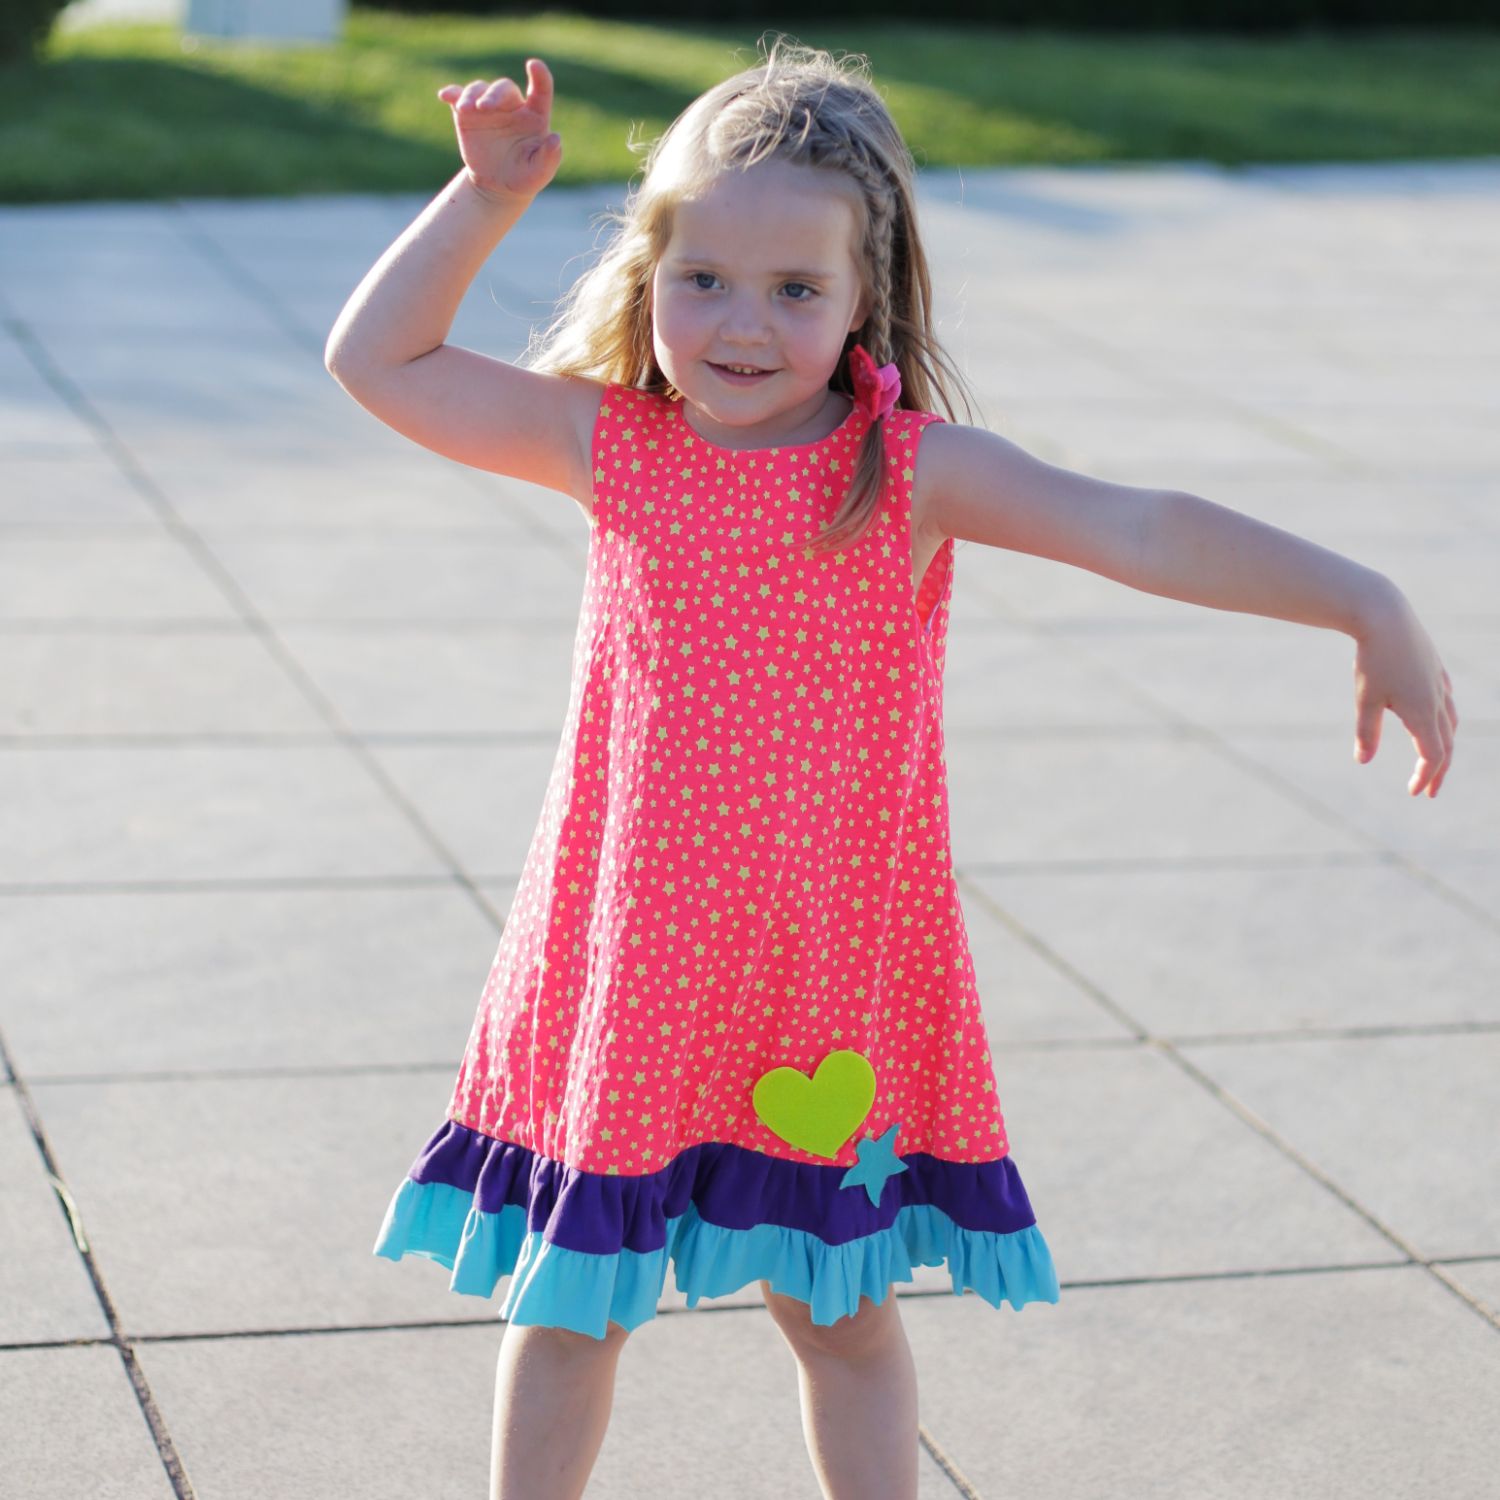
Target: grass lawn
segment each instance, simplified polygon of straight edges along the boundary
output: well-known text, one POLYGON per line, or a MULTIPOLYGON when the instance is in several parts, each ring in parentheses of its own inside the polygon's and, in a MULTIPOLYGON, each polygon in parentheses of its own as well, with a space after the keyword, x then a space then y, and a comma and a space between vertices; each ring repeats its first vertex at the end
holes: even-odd
MULTIPOLYGON (((0 70, 0 201, 19 202, 436 189, 459 165, 448 106, 434 96, 441 85, 504 75, 522 78, 527 54, 545 58, 558 84, 554 120, 565 141, 559 183, 626 180, 640 167, 627 142, 649 142, 702 88, 755 60, 761 27, 607 23, 560 11, 505 18, 421 17, 355 9, 334 47, 267 48, 184 37, 172 25, 110 25, 54 35, 42 62, 0 70)), ((1322 33, 1251 39, 1195 35, 1090 34, 930 25, 848 24, 796 32, 804 43, 865 54, 921 166, 1197 159, 1218 163, 1472 156, 1500 153, 1500 31, 1322 33)))

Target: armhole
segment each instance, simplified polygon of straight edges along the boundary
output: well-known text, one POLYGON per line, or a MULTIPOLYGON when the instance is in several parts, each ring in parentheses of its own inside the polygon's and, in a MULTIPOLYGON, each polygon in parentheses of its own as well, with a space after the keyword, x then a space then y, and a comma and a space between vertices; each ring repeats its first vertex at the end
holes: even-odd
MULTIPOLYGON (((926 636, 942 636, 953 582, 955 538, 947 535, 939 542, 916 591, 914 602, 919 631, 926 636)), ((906 503, 909 548, 914 558, 918 539, 911 500, 915 487, 915 474, 920 455, 921 439, 929 428, 946 420, 939 414, 919 414, 926 420, 917 419, 912 423, 913 479, 908 489, 906 503)))
POLYGON ((607 471, 603 452, 605 435, 615 424, 618 402, 623 399, 623 392, 626 388, 611 382, 606 382, 594 421, 589 443, 589 508, 592 530, 613 529, 613 516, 610 508, 611 502, 606 499, 607 485, 606 481, 607 471))

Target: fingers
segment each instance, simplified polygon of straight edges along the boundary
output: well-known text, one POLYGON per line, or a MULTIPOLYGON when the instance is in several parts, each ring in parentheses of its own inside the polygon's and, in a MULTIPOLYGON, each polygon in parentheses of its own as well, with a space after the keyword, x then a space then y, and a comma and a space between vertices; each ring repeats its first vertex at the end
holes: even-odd
POLYGON ((474 102, 476 108, 515 109, 521 107, 526 101, 518 85, 509 78, 503 78, 490 85, 477 96, 474 102))
POLYGON ((462 87, 450 83, 437 91, 439 97, 456 109, 508 110, 528 106, 541 116, 544 125, 549 117, 553 96, 553 82, 551 72, 540 58, 527 59, 528 88, 524 95, 518 83, 506 76, 491 83, 479 78, 462 87))
POLYGON ((1419 764, 1407 789, 1414 796, 1427 789, 1429 797, 1435 795, 1451 761, 1453 735, 1445 715, 1441 714, 1431 722, 1423 726, 1420 733, 1412 731, 1419 753, 1419 764))
POLYGON ((1362 763, 1369 761, 1377 751, 1380 738, 1382 718, 1384 706, 1368 699, 1360 702, 1358 709, 1354 755, 1356 760, 1362 763))
POLYGON ((552 76, 548 67, 540 58, 528 58, 526 65, 529 82, 527 101, 545 121, 549 118, 554 92, 552 76))
POLYGON ((1452 690, 1451 678, 1444 668, 1441 672, 1444 688, 1444 702, 1438 717, 1438 733, 1442 748, 1441 759, 1430 779, 1427 790, 1429 797, 1434 797, 1442 786, 1451 765, 1457 725, 1459 721, 1452 690))
POLYGON ((464 88, 458 102, 458 108, 488 109, 514 109, 523 104, 524 99, 518 86, 506 76, 491 83, 484 80, 474 80, 464 88))
MULTIPOLYGON (((1446 695, 1443 708, 1426 725, 1410 731, 1418 753, 1418 764, 1408 785, 1409 794, 1415 796, 1426 790, 1429 797, 1435 796, 1446 776, 1451 763, 1458 719, 1451 692, 1446 695)), ((1361 707, 1356 735, 1355 758, 1362 763, 1373 757, 1378 746, 1383 709, 1361 707)))
POLYGON ((1444 759, 1430 785, 1429 796, 1435 796, 1442 785, 1452 762, 1453 747, 1456 736, 1457 716, 1450 694, 1445 705, 1446 715, 1444 722, 1444 759))

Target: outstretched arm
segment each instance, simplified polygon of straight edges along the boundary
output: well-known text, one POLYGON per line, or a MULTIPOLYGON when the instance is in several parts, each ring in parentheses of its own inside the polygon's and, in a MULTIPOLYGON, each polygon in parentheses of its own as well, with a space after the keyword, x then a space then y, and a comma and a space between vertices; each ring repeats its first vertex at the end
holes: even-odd
POLYGON ((939 533, 1051 558, 1087 569, 1146 592, 1221 609, 1252 613, 1345 632, 1357 641, 1355 672, 1357 716, 1355 757, 1367 762, 1378 748, 1382 713, 1388 707, 1406 723, 1421 757, 1408 791, 1435 795, 1448 767, 1458 718, 1448 674, 1405 595, 1386 575, 1275 526, 1188 493, 1109 483, 1048 464, 989 430, 956 424, 935 424, 924 436, 921 452, 928 525, 939 533))

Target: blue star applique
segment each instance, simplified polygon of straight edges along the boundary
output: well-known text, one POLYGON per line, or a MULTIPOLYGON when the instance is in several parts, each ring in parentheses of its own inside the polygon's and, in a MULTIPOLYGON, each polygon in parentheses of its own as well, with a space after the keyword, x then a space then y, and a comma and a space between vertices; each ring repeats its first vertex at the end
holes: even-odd
POLYGON ((840 1188, 861 1184, 865 1187, 872 1204, 878 1206, 886 1180, 890 1177, 908 1170, 907 1164, 899 1160, 894 1154, 894 1139, 901 1123, 896 1122, 880 1137, 868 1137, 858 1142, 856 1148, 859 1159, 858 1165, 848 1168, 840 1182, 840 1188))

